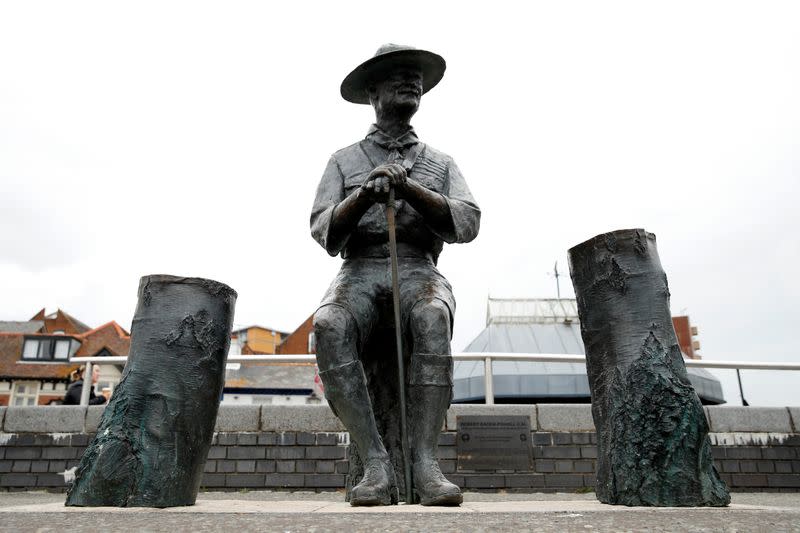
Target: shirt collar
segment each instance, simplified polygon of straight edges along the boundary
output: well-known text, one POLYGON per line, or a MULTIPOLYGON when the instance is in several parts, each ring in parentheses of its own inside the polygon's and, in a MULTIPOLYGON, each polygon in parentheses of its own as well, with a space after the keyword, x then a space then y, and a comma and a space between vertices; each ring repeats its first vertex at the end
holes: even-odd
POLYGON ((412 126, 403 134, 396 138, 390 136, 382 130, 374 123, 368 131, 366 138, 374 142, 380 146, 388 150, 397 149, 402 149, 419 143, 419 140, 412 126))

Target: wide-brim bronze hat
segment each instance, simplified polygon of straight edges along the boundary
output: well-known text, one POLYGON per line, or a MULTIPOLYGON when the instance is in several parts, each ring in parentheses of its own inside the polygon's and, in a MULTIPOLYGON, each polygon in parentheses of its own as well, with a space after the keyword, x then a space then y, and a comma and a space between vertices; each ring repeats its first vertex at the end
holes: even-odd
POLYGON ((423 76, 423 94, 436 86, 443 77, 446 67, 446 62, 442 57, 435 53, 407 46, 392 44, 386 44, 381 46, 373 57, 356 67, 342 82, 340 90, 342 97, 349 102, 360 104, 370 104, 367 91, 370 85, 387 74, 390 69, 399 66, 411 66, 421 68, 423 76))

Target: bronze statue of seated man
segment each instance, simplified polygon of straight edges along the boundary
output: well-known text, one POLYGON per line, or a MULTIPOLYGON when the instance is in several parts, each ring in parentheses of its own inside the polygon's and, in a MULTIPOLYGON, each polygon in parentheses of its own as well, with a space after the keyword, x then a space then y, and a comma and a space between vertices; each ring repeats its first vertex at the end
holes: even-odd
MULTIPOLYGON (((401 324, 410 351, 407 371, 408 427, 412 476, 416 500, 425 505, 459 505, 463 499, 459 488, 444 477, 437 462, 438 437, 452 397, 452 362, 450 343, 455 306, 451 286, 435 267, 444 243, 471 242, 479 231, 480 211, 452 157, 420 142, 409 121, 419 108, 421 97, 441 80, 446 66, 443 58, 430 52, 392 44, 382 46, 377 53, 350 73, 341 85, 341 95, 349 102, 372 105, 377 119, 364 139, 336 152, 330 159, 317 190, 310 221, 312 235, 331 256, 341 254, 344 261, 314 317, 318 364, 328 403, 350 433, 364 468, 363 478, 350 492, 351 505, 385 505, 397 502, 395 472, 375 420, 370 393, 361 360, 366 343, 380 326, 381 317, 391 310, 392 294, 386 210, 390 190, 394 189, 401 324)), ((392 353, 381 353, 388 361, 392 353)))

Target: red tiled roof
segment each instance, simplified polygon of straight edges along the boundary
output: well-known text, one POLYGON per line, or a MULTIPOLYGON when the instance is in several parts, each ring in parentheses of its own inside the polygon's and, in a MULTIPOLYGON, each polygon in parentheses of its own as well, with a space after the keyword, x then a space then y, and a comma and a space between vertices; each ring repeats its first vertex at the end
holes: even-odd
POLYGON ((115 321, 111 321, 103 325, 76 336, 76 337, 82 344, 75 354, 76 357, 97 355, 104 348, 114 355, 121 356, 128 356, 130 347, 130 335, 120 326, 115 321))
POLYGON ((79 320, 60 309, 50 315, 45 315, 45 310, 43 307, 38 313, 31 318, 31 321, 44 321, 44 332, 51 333, 61 330, 66 334, 72 335, 85 333, 91 329, 91 328, 79 320))

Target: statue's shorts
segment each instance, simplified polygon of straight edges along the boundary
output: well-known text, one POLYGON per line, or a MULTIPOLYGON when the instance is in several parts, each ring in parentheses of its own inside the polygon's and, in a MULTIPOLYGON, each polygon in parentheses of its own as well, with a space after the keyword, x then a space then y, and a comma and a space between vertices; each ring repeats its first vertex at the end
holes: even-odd
MULTIPOLYGON (((359 349, 363 348, 375 328, 382 325, 393 325, 392 281, 390 261, 388 257, 350 257, 345 260, 340 270, 327 291, 320 306, 335 305, 345 309, 351 314, 357 325, 359 337, 359 349)), ((452 333, 455 302, 450 284, 438 270, 430 257, 409 257, 399 256, 398 261, 401 319, 401 323, 404 331, 409 332, 408 322, 411 311, 419 302, 434 299, 441 300, 447 307, 450 313, 450 329, 452 333)))

